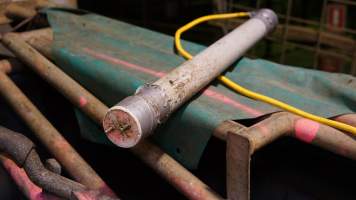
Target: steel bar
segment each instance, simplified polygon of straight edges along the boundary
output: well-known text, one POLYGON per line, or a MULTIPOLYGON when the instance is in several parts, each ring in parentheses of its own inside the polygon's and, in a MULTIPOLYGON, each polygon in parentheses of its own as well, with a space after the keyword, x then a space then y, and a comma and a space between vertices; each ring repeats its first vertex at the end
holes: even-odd
POLYGON ((27 18, 32 17, 37 13, 35 9, 31 7, 28 7, 22 6, 15 4, 11 3, 13 4, 8 5, 5 10, 5 16, 11 19, 23 19, 27 18))
POLYGON ((34 133, 51 153, 77 181, 85 185, 91 189, 111 191, 104 182, 88 164, 81 157, 65 139, 41 113, 11 80, 6 74, 0 72, 0 93, 9 103, 12 107, 20 116, 34 133))
POLYGON ((51 41, 53 40, 53 32, 51 28, 44 28, 42 29, 38 29, 30 31, 23 32, 19 33, 17 33, 22 39, 28 42, 32 40, 35 40, 39 38, 43 38, 47 39, 51 41))
POLYGON ((348 124, 356 127, 356 114, 342 114, 344 115, 340 115, 333 118, 334 120, 348 124))
POLYGON ((0 25, 8 24, 11 23, 11 19, 10 19, 3 15, 1 15, 0 18, 0 25))
POLYGON ((169 116, 172 113, 199 91, 207 85, 247 51, 251 47, 274 28, 278 22, 277 17, 274 12, 268 9, 262 9, 253 14, 253 17, 213 44, 188 61, 179 66, 158 80, 151 84, 146 84, 140 87, 133 96, 129 96, 111 108, 106 115, 103 121, 104 130, 110 140, 118 146, 127 148, 135 146, 141 139, 146 137, 151 134, 157 126, 165 121, 169 116))
POLYGON ((244 132, 239 132, 251 138, 251 146, 254 152, 269 143, 282 136, 292 136, 304 142, 318 146, 340 155, 346 157, 356 160, 356 140, 351 136, 331 127, 315 122, 287 112, 280 112, 272 115, 268 118, 260 122, 249 128, 244 132))
POLYGON ((15 73, 21 71, 23 68, 22 64, 17 60, 15 59, 2 59, 4 60, 0 60, 0 72, 2 72, 6 74, 15 73))
MULTIPOLYGON (((289 16, 291 22, 296 22, 301 23, 306 25, 317 26, 323 26, 326 28, 329 26, 326 24, 320 24, 320 21, 304 19, 304 18, 289 16)), ((229 7, 231 7, 236 8, 241 10, 250 11, 257 9, 255 8, 257 7, 243 6, 245 5, 235 4, 231 4, 230 2, 229 7)), ((345 32, 343 33, 356 34, 356 30, 344 27, 345 28, 335 28, 336 30, 345 32)), ((285 19, 287 16, 283 14, 277 13, 278 18, 281 19, 285 19)), ((332 0, 328 0, 330 1, 332 0)))
MULTIPOLYGON (((321 44, 326 45, 340 49, 345 50, 345 54, 349 54, 353 49, 353 44, 356 42, 352 38, 336 34, 323 31, 319 34, 321 34, 321 44)), ((302 42, 307 43, 316 43, 318 39, 318 31, 311 28, 298 26, 294 25, 289 25, 289 30, 287 35, 288 41, 302 42)), ((278 25, 274 32, 270 35, 274 38, 279 38, 283 36, 284 25, 278 25)), ((238 25, 243 23, 243 20, 235 19, 237 20, 231 20, 227 28, 230 30, 238 25)), ((217 21, 213 21, 209 23, 216 26, 224 26, 223 22, 217 21)), ((317 47, 310 47, 314 49, 317 47)), ((275 41, 281 41, 279 40, 272 40, 275 41)))
POLYGON ((61 71, 52 63, 23 40, 19 36, 14 33, 9 33, 3 36, 3 43, 22 61, 29 66, 37 66, 32 68, 37 73, 41 75, 46 81, 53 80, 51 84, 63 93, 64 96, 68 96, 72 103, 80 107, 88 113, 90 117, 97 121, 103 119, 103 116, 99 116, 95 111, 96 107, 99 107, 99 109, 103 109, 104 105, 91 95, 90 96, 89 92, 82 87, 81 86, 82 90, 80 94, 72 88, 72 85, 75 85, 75 81, 68 76, 61 76, 62 71, 61 71), (88 100, 92 102, 91 104, 87 104, 88 100), (48 73, 49 70, 52 73, 48 73))
POLYGON ((248 138, 235 133, 231 132, 233 134, 228 134, 227 138, 226 161, 226 168, 227 166, 226 175, 226 184, 227 196, 229 200, 250 200, 250 161, 252 153, 250 142, 248 138))
POLYGON ((282 39, 282 52, 280 58, 280 63, 284 64, 285 62, 285 56, 287 48, 286 49, 286 44, 288 37, 286 36, 288 36, 290 20, 290 15, 292 7, 292 0, 288 0, 287 3, 286 15, 284 27, 282 39))
MULTIPOLYGON (((85 89, 63 72, 56 66, 47 59, 41 55, 34 49, 23 41, 20 36, 14 35, 12 34, 9 47, 23 61, 32 69, 47 81, 67 98, 100 125, 105 114, 109 110, 106 106, 85 89), (86 105, 78 104, 78 101, 83 103, 83 99, 86 105)), ((161 149, 147 141, 143 141, 138 145, 131 149, 133 153, 141 159, 183 194, 190 199, 220 199, 222 198, 210 188, 182 166, 170 156, 162 151, 161 149)), ((28 37, 32 38, 33 36, 28 37)))
POLYGON ((314 69, 317 69, 318 67, 319 61, 318 63, 319 57, 319 52, 321 48, 322 40, 321 42, 322 34, 324 27, 323 25, 324 23, 327 10, 326 9, 327 4, 327 0, 323 0, 322 12, 320 18, 319 27, 318 34, 317 38, 316 51, 314 55, 314 59, 313 64, 314 69))

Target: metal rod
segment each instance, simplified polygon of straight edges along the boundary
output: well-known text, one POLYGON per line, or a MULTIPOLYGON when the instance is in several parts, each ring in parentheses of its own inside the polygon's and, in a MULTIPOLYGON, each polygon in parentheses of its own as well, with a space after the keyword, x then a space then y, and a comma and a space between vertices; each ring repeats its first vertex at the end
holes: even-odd
POLYGON ((45 117, 40 112, 11 80, 7 75, 1 72, 0 75, 0 93, 11 106, 20 116, 34 133, 51 153, 77 181, 85 185, 91 189, 100 189, 110 191, 104 182, 88 164, 83 159, 75 150, 45 117))
POLYGON ((281 112, 279 113, 273 114, 268 118, 239 133, 247 137, 251 138, 251 145, 253 152, 270 143, 281 136, 292 136, 304 142, 318 146, 340 155, 346 157, 356 160, 356 140, 351 136, 331 127, 315 122, 287 112, 281 112))
POLYGON ((292 0, 288 0, 287 7, 287 9, 284 28, 283 34, 282 45, 282 53, 280 59, 280 63, 284 64, 285 62, 285 56, 287 48, 287 44, 286 44, 288 37, 287 37, 288 35, 290 19, 291 12, 292 6, 292 0))
POLYGON ((332 118, 332 119, 340 122, 345 123, 349 125, 356 126, 356 114, 342 114, 344 115, 340 115, 332 118))
MULTIPOLYGON (((9 42, 13 45, 7 45, 14 53, 32 69, 42 77, 72 102, 76 105, 96 122, 101 125, 102 120, 109 108, 106 106, 81 86, 47 59, 39 54, 37 51, 23 41, 20 36, 14 36, 9 42), (81 99, 83 103, 83 97, 85 97, 85 105, 76 103, 81 99), (31 55, 33 59, 27 58, 31 55), (17 47, 13 46, 16 42, 17 47)), ((180 192, 190 199, 221 199, 221 197, 205 184, 171 157, 156 146, 147 141, 143 141, 130 150, 137 156, 164 178, 180 192)))
POLYGON ((5 60, 0 60, 0 72, 2 72, 6 74, 15 73, 22 70, 23 68, 22 64, 17 60, 15 59, 3 59, 5 60))
POLYGON ((19 59, 25 63, 30 66, 37 66, 32 68, 35 72, 39 74, 46 80, 52 80, 51 84, 63 93, 63 95, 68 96, 72 103, 80 107, 84 110, 89 113, 90 117, 95 119, 95 121, 101 120, 104 116, 98 116, 95 112, 96 107, 99 107, 99 109, 103 109, 104 105, 91 95, 90 95, 88 91, 83 88, 80 94, 72 89, 72 85, 76 83, 68 76, 61 76, 61 71, 52 63, 23 40, 17 34, 13 33, 9 33, 3 36, 3 42, 19 59), (89 99, 92 103, 90 104, 86 104, 89 99), (49 70, 52 73, 48 73, 49 70))
POLYGON ((318 62, 319 57, 319 53, 321 45, 322 34, 324 27, 323 25, 324 23, 326 12, 327 0, 323 0, 322 8, 322 12, 320 18, 318 34, 317 38, 316 51, 314 55, 314 62, 313 66, 315 70, 316 68, 317 70, 319 61, 318 62))
POLYGON ((165 121, 169 116, 172 113, 220 74, 235 61, 240 57, 251 47, 271 30, 275 27, 278 22, 277 17, 273 11, 266 9, 261 9, 255 13, 253 17, 231 32, 198 54, 191 60, 184 63, 152 84, 147 84, 139 88, 135 95, 126 98, 110 109, 103 120, 103 124, 104 130, 110 140, 118 146, 128 148, 136 145, 141 139, 146 137, 151 134, 157 126, 165 121), (128 127, 123 130, 123 126, 128 127))
MULTIPOLYGON (((227 121, 223 123, 215 130, 214 135, 217 135, 225 141, 229 132, 237 133, 248 137, 253 143, 252 153, 257 150, 279 138, 285 136, 289 136, 294 137, 302 141, 322 147, 335 153, 352 159, 356 159, 356 140, 348 134, 333 128, 301 117, 287 112, 278 112, 280 113, 273 114, 266 119, 248 128, 242 126, 233 121, 227 121), (311 132, 303 133, 301 127, 305 127, 307 130, 315 129, 314 133, 311 132), (345 149, 349 154, 342 154, 345 149)), ((335 120, 351 125, 356 125, 356 114, 345 114, 332 118, 335 120)))
POLYGON ((22 6, 12 3, 11 4, 7 6, 4 13, 6 17, 10 18, 11 19, 24 19, 32 17, 37 13, 35 9, 31 7, 22 6))

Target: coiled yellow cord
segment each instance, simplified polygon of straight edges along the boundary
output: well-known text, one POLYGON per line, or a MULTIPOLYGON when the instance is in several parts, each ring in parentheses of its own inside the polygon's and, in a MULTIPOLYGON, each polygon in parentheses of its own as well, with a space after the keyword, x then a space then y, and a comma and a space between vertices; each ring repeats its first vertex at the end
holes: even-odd
MULTIPOLYGON (((318 122, 338 129, 344 131, 351 133, 356 136, 356 127, 351 126, 347 124, 324 118, 304 111, 287 104, 278 100, 255 92, 249 90, 239 85, 228 78, 222 75, 218 76, 218 78, 221 82, 236 92, 253 99, 257 100, 273 105, 282 109, 311 120, 317 121, 318 122)), ((177 50, 184 58, 188 59, 192 59, 194 57, 184 49, 181 44, 180 37, 181 39, 181 34, 195 26, 203 22, 211 20, 221 19, 225 19, 239 17, 244 17, 249 16, 249 12, 239 12, 235 13, 216 14, 200 17, 192 21, 178 29, 175 34, 175 45, 177 50)))

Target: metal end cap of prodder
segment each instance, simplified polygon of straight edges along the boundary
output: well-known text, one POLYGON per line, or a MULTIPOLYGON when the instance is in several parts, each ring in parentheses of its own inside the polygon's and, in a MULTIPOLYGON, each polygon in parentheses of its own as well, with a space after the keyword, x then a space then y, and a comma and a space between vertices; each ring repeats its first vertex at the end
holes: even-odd
POLYGON ((137 144, 140 139, 142 135, 142 130, 138 121, 132 113, 128 110, 123 107, 115 106, 108 111, 103 121, 103 125, 104 131, 107 136, 109 140, 119 147, 128 148, 133 146, 137 144))
POLYGON ((135 95, 127 97, 116 105, 109 109, 104 118, 103 125, 104 130, 108 138, 116 145, 120 147, 127 148, 133 147, 142 139, 146 137, 153 132, 153 131, 167 114, 168 110, 166 104, 162 104, 165 100, 161 90, 158 86, 152 85, 146 85, 139 88, 135 95))
POLYGON ((125 99, 115 106, 111 108, 106 114, 103 121, 103 125, 104 131, 109 139, 116 145, 120 147, 127 148, 133 147, 138 143, 145 133, 144 134, 144 130, 150 129, 153 127, 146 127, 152 125, 152 123, 149 123, 150 119, 146 117, 149 113, 150 108, 147 107, 145 101, 138 96, 130 96, 125 99))
POLYGON ((252 18, 260 19, 265 24, 267 31, 268 32, 272 31, 276 26, 278 23, 278 18, 276 14, 273 10, 265 8, 261 9, 260 9, 255 12, 251 13, 252 18))

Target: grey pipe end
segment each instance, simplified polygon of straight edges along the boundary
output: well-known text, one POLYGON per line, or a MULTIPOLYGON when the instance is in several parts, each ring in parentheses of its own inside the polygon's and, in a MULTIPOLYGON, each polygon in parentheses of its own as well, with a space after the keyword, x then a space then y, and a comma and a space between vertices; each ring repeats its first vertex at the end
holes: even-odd
POLYGON ((125 148, 129 148, 135 146, 142 139, 150 135, 155 128, 168 116, 169 110, 164 92, 156 85, 144 85, 138 89, 135 95, 127 97, 116 105, 109 109, 104 118, 103 125, 104 130, 108 138, 117 146, 125 148))
POLYGON ((276 14, 273 10, 265 8, 259 10, 255 12, 252 12, 251 14, 252 18, 260 19, 266 26, 267 32, 269 32, 271 31, 277 26, 278 22, 278 18, 276 14))
POLYGON ((152 120, 153 116, 152 115, 151 109, 145 100, 139 96, 134 95, 126 98, 113 107, 109 109, 105 116, 103 121, 103 125, 104 131, 109 140, 119 147, 128 148, 135 146, 141 139, 145 135, 149 134, 149 130, 153 129, 154 124, 152 120))

